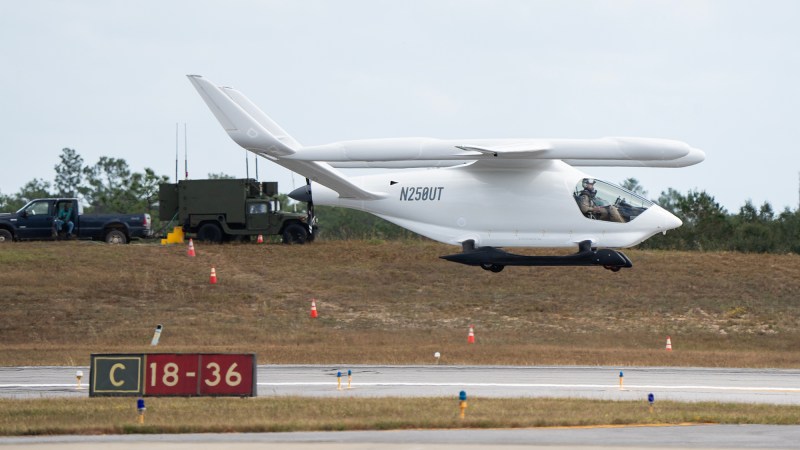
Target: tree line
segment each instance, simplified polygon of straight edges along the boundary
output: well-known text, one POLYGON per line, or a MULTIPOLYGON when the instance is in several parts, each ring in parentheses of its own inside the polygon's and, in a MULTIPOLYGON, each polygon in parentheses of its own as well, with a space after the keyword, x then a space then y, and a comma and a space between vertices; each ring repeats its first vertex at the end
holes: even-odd
POLYGON ((0 211, 16 211, 32 199, 54 197, 80 197, 84 206, 84 212, 93 213, 117 212, 122 213, 139 213, 146 212, 156 215, 159 184, 170 181, 167 176, 157 175, 153 169, 145 168, 143 172, 132 172, 125 160, 103 156, 93 165, 85 165, 83 158, 73 149, 65 147, 59 157, 60 162, 54 166, 55 176, 53 182, 36 178, 23 185, 17 193, 7 195, 0 192, 0 211))
MULTIPOLYGON (((800 253, 800 211, 787 208, 777 214, 768 201, 757 207, 748 199, 736 213, 730 213, 716 201, 712 195, 703 190, 691 190, 685 194, 670 188, 653 201, 683 220, 683 226, 645 241, 638 247, 652 249, 754 252, 763 253, 800 253)), ((74 149, 63 148, 59 164, 54 166, 55 177, 52 182, 37 178, 28 182, 15 194, 5 195, 0 191, 0 211, 16 211, 32 199, 46 197, 81 197, 85 212, 150 213, 157 225, 157 208, 159 184, 169 182, 169 177, 156 174, 150 167, 141 172, 132 172, 124 159, 102 157, 93 165, 85 165, 83 159, 74 149)), ((315 212, 319 220, 322 239, 336 240, 347 239, 422 239, 420 236, 368 213, 344 208, 316 206, 315 212)), ((635 178, 628 178, 619 184, 625 188, 644 197, 648 194, 635 178)), ((284 193, 278 197, 283 208, 303 209, 305 205, 292 203, 284 193)), ((209 174, 209 178, 232 178, 222 173, 209 174)))
POLYGON ((737 213, 730 213, 716 201, 713 196, 704 191, 691 190, 685 195, 670 188, 666 192, 662 192, 656 203, 674 214, 684 222, 682 227, 668 231, 666 235, 658 235, 640 244, 640 248, 685 250, 732 251, 755 253, 800 253, 800 211, 787 208, 776 214, 769 202, 765 202, 757 208, 749 199, 742 205, 737 213))

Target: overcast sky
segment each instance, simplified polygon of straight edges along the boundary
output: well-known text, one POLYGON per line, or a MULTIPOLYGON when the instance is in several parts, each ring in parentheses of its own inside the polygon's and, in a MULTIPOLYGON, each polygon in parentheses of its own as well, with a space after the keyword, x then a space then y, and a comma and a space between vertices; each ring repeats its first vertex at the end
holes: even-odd
MULTIPOLYGON (((246 153, 229 139, 184 75, 201 74, 219 84, 238 88, 304 145, 351 139, 410 136, 449 138, 590 138, 606 136, 640 136, 682 140, 707 152, 706 162, 685 169, 581 169, 597 177, 618 183, 629 177, 637 178, 653 199, 668 188, 706 190, 733 214, 750 198, 757 206, 768 200, 777 211, 797 208, 800 155, 800 2, 794 1, 256 1, 0 1, 0 193, 11 194, 35 177, 51 181, 63 147, 73 148, 92 166, 102 155, 126 160, 134 172, 148 168, 175 178, 175 123, 180 123, 180 171, 183 178, 183 123, 187 123, 189 178, 206 178, 210 172, 244 177, 246 153)), ((303 184, 304 179, 262 159, 259 163, 259 179, 279 181, 281 193, 303 184)), ((254 159, 250 155, 250 176, 255 176, 254 159)))

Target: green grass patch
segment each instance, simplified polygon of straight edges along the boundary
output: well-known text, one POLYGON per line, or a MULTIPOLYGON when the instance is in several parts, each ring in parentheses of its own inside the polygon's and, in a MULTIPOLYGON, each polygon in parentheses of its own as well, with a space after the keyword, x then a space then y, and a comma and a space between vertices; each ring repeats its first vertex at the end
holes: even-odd
POLYGON ((646 402, 612 401, 565 399, 514 399, 474 398, 469 400, 465 419, 459 419, 459 402, 454 398, 349 398, 315 399, 292 397, 273 398, 147 398, 144 424, 139 424, 135 398, 0 400, 0 435, 100 434, 160 433, 325 431, 469 428, 511 428, 638 425, 672 425, 692 423, 747 424, 800 424, 800 407, 744 404, 658 402, 651 413, 646 402))
MULTIPOLYGON (((3 249, 0 253, 0 264, 9 264, 16 265, 36 263, 53 263, 57 262, 59 258, 58 255, 39 252, 31 252, 21 246, 17 246, 20 248, 10 249, 3 249)), ((5 245, 6 246, 11 246, 11 244, 5 245)))

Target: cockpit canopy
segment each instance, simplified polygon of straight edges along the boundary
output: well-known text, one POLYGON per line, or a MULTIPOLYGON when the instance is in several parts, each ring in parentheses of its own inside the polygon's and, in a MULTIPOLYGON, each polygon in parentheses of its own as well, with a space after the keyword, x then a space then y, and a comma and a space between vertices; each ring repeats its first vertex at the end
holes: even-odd
POLYGON ((579 208, 586 218, 590 219, 624 223, 635 219, 639 215, 654 204, 650 201, 639 195, 613 184, 591 178, 584 178, 576 185, 574 196, 579 208))

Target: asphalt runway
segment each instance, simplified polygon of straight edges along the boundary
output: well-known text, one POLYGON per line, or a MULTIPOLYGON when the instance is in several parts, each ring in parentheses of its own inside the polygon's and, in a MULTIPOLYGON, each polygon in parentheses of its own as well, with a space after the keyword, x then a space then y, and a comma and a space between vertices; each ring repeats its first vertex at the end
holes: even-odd
MULTIPOLYGON (((614 400, 645 400, 650 392, 658 400, 738 402, 776 404, 800 404, 800 370, 778 369, 686 368, 660 367, 590 367, 568 366, 559 367, 463 366, 372 366, 260 365, 257 370, 258 396, 292 396, 326 397, 347 396, 373 397, 457 397, 461 390, 465 390, 470 398, 481 397, 509 398, 516 397, 563 397, 614 400), (337 390, 337 372, 342 372, 341 390, 337 390), (352 382, 348 390, 347 370, 352 371, 352 382), (619 373, 624 373, 621 388, 619 373)), ((0 367, 0 397, 22 398, 67 396, 72 397, 88 396, 89 367, 38 366, 34 367, 0 367), (83 370, 82 389, 77 389, 76 373, 83 370)))
POLYGON ((221 448, 241 450, 260 449, 314 449, 337 450, 386 449, 423 449, 452 450, 468 448, 538 449, 575 448, 600 450, 626 448, 671 449, 797 449, 800 441, 800 426, 734 425, 698 425, 696 426, 556 428, 491 430, 464 429, 460 430, 414 430, 325 432, 199 434, 163 435, 67 436, 0 438, 0 447, 26 449, 81 449, 114 450, 143 449, 150 450, 173 449, 216 449, 221 448))

